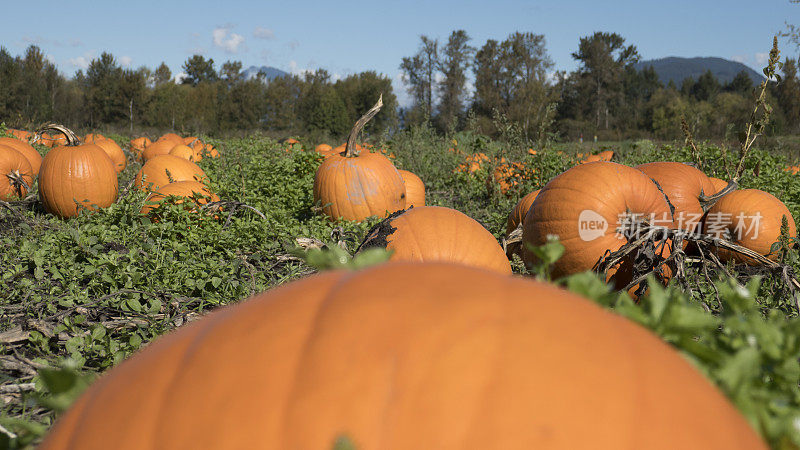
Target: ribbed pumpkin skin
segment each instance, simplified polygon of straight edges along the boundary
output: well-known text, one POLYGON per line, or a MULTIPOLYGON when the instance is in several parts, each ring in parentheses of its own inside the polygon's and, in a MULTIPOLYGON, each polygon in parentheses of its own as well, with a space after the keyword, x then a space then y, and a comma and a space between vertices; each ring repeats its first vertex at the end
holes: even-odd
POLYGON ((140 151, 143 151, 146 147, 152 143, 150 139, 146 137, 138 137, 140 138, 135 138, 130 141, 130 145, 132 149, 136 149, 140 151))
POLYGON ((22 153, 11 147, 0 144, 0 200, 7 201, 17 197, 23 197, 28 193, 24 186, 14 186, 11 179, 7 175, 19 175, 22 180, 30 187, 33 183, 33 170, 29 161, 22 153))
MULTIPOLYGON (((385 237, 386 249, 393 252, 390 259, 394 261, 427 262, 451 262, 481 268, 504 274, 511 274, 510 264, 502 248, 492 234, 479 223, 470 217, 454 209, 437 206, 424 206, 412 208, 389 221, 393 231, 385 237)), ((380 226, 373 230, 374 235, 381 234, 380 226)), ((365 240, 369 241, 374 236, 369 234, 365 240)))
POLYGON ((113 140, 102 136, 103 135, 87 135, 84 142, 96 144, 104 150, 115 164, 115 170, 119 173, 123 171, 127 164, 127 158, 120 146, 113 140))
MULTIPOLYGON (((770 193, 755 189, 745 189, 731 192, 719 199, 709 210, 704 223, 704 232, 717 237, 729 239, 735 243, 766 256, 774 261, 780 256, 776 253, 767 256, 773 243, 777 242, 780 232, 782 216, 787 216, 790 236, 797 236, 797 231, 795 221, 787 207, 778 199, 770 193), (743 218, 743 229, 748 231, 740 235, 736 229, 739 215, 743 218), (754 219, 748 219, 758 214, 762 217, 758 218, 756 230, 754 219)), ((722 260, 734 259, 739 262, 755 263, 755 261, 735 253, 719 249, 718 254, 722 260)))
POLYGON ((185 143, 184 142, 183 138, 178 135, 179 134, 173 133, 167 133, 158 138, 157 142, 162 141, 174 142, 174 145, 181 144, 185 143))
POLYGON ((149 145, 142 153, 142 158, 144 161, 148 161, 156 156, 169 154, 169 152, 175 145, 182 144, 182 142, 176 143, 172 140, 159 140, 149 145))
POLYGON ((28 143, 15 138, 4 137, 0 137, 0 145, 5 145, 15 149, 21 153, 29 162, 33 170, 33 175, 36 176, 39 172, 43 158, 39 152, 32 146, 28 143))
POLYGON ((190 161, 195 162, 202 160, 202 155, 201 157, 200 152, 187 145, 179 144, 172 148, 169 153, 171 155, 177 156, 190 161))
MULTIPOLYGON (((150 194, 147 199, 145 204, 139 212, 144 215, 160 206, 153 203, 159 203, 171 195, 185 197, 191 197, 195 192, 205 196, 210 197, 210 199, 201 199, 195 203, 201 205, 213 202, 219 201, 219 197, 211 192, 204 184, 196 181, 177 181, 163 186, 156 191, 150 194)), ((183 201, 176 201, 177 204, 183 201)))
POLYGON ((379 153, 362 152, 359 156, 347 157, 336 154, 324 160, 317 170, 314 181, 313 192, 315 202, 320 202, 324 213, 333 220, 340 219, 360 221, 371 216, 385 217, 396 211, 405 209, 406 205, 405 185, 402 177, 389 159, 379 153))
POLYGON ((708 196, 715 194, 716 189, 711 181, 702 171, 689 165, 677 162, 654 162, 640 165, 635 167, 657 182, 675 209, 673 227, 689 231, 695 231, 699 226, 704 212, 699 200, 701 194, 708 196))
POLYGON ((709 177, 709 179, 714 187, 714 194, 718 192, 719 192, 726 187, 727 187, 728 183, 727 181, 717 178, 713 177, 709 177))
POLYGON ((43 159, 39 176, 39 194, 46 211, 63 218, 75 217, 79 213, 75 201, 90 209, 93 203, 102 208, 109 206, 116 200, 118 192, 117 172, 112 161, 102 148, 94 144, 84 144, 76 146, 61 146, 51 149, 43 159))
MULTIPOLYGON (((649 219, 652 213, 658 221, 670 223, 672 217, 665 197, 648 176, 636 169, 612 162, 592 162, 575 166, 553 179, 540 191, 524 221, 523 242, 535 246, 546 244, 548 235, 557 235, 566 249, 565 254, 553 265, 553 276, 558 277, 589 270, 600 260, 607 251, 616 251, 628 241, 622 236, 617 236, 616 230, 621 227, 619 217, 627 212, 649 219), (583 211, 593 211, 609 225, 603 234, 591 240, 582 240, 579 228, 581 224, 580 218, 583 211)), ((523 245, 523 260, 528 264, 535 262, 535 256, 523 245)), ((622 279, 614 282, 621 288, 628 282, 622 279)), ((587 220, 582 225, 588 226, 587 220)))
POLYGON ((425 206, 425 186, 422 180, 415 174, 409 171, 398 169, 398 171, 403 179, 406 191, 406 208, 425 206))
POLYGON ((511 211, 507 220, 507 225, 506 234, 508 235, 517 228, 520 224, 524 222, 525 217, 536 198, 541 190, 536 190, 526 195, 517 203, 512 211, 511 211))
POLYGON ((40 449, 226 449, 332 449, 335 439, 346 434, 358 450, 455 449, 705 449, 766 449, 762 441, 729 402, 682 356, 650 332, 573 294, 549 285, 463 266, 431 263, 391 263, 358 272, 327 272, 285 285, 217 312, 161 338, 100 378, 56 423, 40 449))
POLYGON ((174 155, 160 155, 147 161, 142 167, 137 174, 134 181, 134 186, 140 189, 155 191, 171 182, 170 178, 174 181, 203 181, 206 177, 205 172, 198 166, 192 162, 174 155))

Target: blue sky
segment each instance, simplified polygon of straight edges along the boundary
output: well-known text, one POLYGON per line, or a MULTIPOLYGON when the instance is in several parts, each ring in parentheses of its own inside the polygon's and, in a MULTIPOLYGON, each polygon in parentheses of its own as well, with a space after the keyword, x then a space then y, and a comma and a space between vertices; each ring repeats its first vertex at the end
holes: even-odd
MULTIPOLYGON (((6 20, 0 30, 0 43, 14 55, 22 54, 29 45, 36 43, 67 77, 104 51, 111 52, 123 66, 154 68, 164 60, 176 75, 190 56, 196 52, 214 60, 218 69, 226 60, 240 60, 245 67, 266 65, 296 73, 323 67, 336 77, 371 69, 395 79, 395 89, 402 88, 398 66, 402 57, 415 54, 422 34, 445 41, 452 30, 465 29, 471 37, 473 46, 479 47, 489 39, 501 40, 514 31, 545 34, 547 49, 558 70, 573 70, 576 65, 570 54, 576 51, 580 37, 599 31, 617 32, 637 47, 644 60, 670 56, 717 56, 740 61, 760 71, 775 32, 785 29, 784 22, 800 25, 800 6, 787 0, 745 1, 570 1, 468 0, 439 2, 408 0, 402 2, 306 1, 259 2, 228 0, 105 2, 79 0, 10 2, 2 7, 6 16, 24 20, 6 20)), ((782 55, 797 56, 797 50, 783 43, 782 55)))

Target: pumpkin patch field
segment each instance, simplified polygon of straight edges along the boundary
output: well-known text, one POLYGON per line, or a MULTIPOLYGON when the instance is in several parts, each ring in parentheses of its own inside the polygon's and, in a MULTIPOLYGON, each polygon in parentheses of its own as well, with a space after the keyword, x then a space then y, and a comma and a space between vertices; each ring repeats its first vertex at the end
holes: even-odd
POLYGON ((0 448, 253 448, 360 448, 502 448, 800 448, 800 266, 795 219, 800 218, 800 176, 787 169, 796 163, 776 139, 759 141, 741 159, 730 143, 635 141, 579 144, 493 140, 470 130, 443 136, 422 125, 387 136, 361 133, 368 116, 354 128, 347 142, 315 142, 300 136, 282 142, 262 135, 222 139, 178 133, 134 137, 83 129, 84 137, 56 125, 45 129, 55 142, 51 148, 0 126, 0 322, 0 448), (2 142, 7 138, 23 142, 28 156, 2 142), (635 225, 648 234, 625 235, 624 225, 635 225), (730 225, 731 220, 755 217, 759 221, 730 225))

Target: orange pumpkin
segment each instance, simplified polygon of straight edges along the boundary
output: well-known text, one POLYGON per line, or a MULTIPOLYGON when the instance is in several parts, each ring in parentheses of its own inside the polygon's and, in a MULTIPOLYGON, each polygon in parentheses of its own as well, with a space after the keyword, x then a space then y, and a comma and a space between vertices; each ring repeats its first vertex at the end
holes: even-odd
POLYGON ((709 179, 714 188, 713 194, 715 194, 721 191, 725 188, 726 188, 729 183, 727 181, 717 178, 713 177, 709 177, 709 179))
POLYGON ((495 168, 494 173, 494 179, 503 194, 506 194, 511 188, 520 184, 528 177, 525 174, 525 166, 519 162, 509 162, 503 157, 495 168))
MULTIPOLYGON (((528 250, 527 245, 540 246, 546 243, 550 235, 558 236, 565 247, 564 255, 553 265, 553 277, 559 277, 590 270, 610 251, 616 251, 627 242, 626 236, 636 232, 635 221, 644 219, 652 223, 672 223, 672 216, 666 198, 651 179, 637 169, 611 162, 594 162, 575 166, 550 181, 539 193, 524 220, 523 233, 523 261, 529 265, 536 261, 534 254, 528 250)), ((624 260, 622 266, 609 271, 609 279, 619 290, 631 282, 627 268, 633 262, 624 260)))
MULTIPOLYGON (((194 205, 203 205, 212 202, 219 201, 219 197, 213 193, 203 184, 197 181, 177 181, 163 186, 156 191, 150 194, 141 210, 141 214, 146 215, 160 206, 161 202, 170 196, 184 197, 191 200, 194 205), (192 198, 197 196, 196 194, 207 198, 200 198, 196 200, 192 198)), ((176 204, 181 204, 184 200, 176 200, 176 204)))
POLYGON ((184 142, 183 138, 178 135, 174 133, 167 133, 163 135, 156 141, 166 141, 175 143, 173 145, 183 144, 184 142))
POLYGON ((425 206, 425 186, 422 180, 415 174, 409 171, 397 169, 403 179, 406 191, 406 208, 425 206))
POLYGON ((421 206, 394 214, 371 229, 359 249, 378 247, 392 251, 391 261, 431 262, 436 261, 457 263, 507 274, 511 273, 510 264, 502 248, 491 234, 478 222, 466 215, 454 209, 437 206, 421 206))
POLYGON ((210 144, 205 144, 202 150, 201 151, 201 155, 204 154, 212 158, 218 158, 221 156, 220 154, 215 147, 210 144))
POLYGON ((43 158, 39 152, 34 147, 28 143, 15 138, 4 137, 0 137, 0 145, 4 145, 13 148, 22 154, 28 161, 32 168, 34 177, 38 175, 43 158))
POLYGON ((364 124, 374 116, 383 104, 381 99, 370 111, 357 121, 349 136, 347 147, 343 155, 335 154, 323 161, 316 171, 313 189, 314 201, 322 207, 322 211, 332 220, 340 219, 360 221, 371 216, 387 217, 390 213, 406 208, 405 187, 402 177, 392 163, 382 153, 364 152, 358 155, 354 155, 355 141, 364 124))
POLYGON ((27 194, 28 190, 33 183, 33 170, 27 158, 14 148, 0 144, 0 200, 4 201, 8 201, 15 197, 22 198, 27 194))
POLYGON ((172 155, 159 155, 149 160, 144 164, 135 177, 134 184, 138 189, 155 191, 166 185, 176 181, 198 181, 202 182, 206 177, 205 172, 196 164, 183 158, 172 155))
POLYGON ((146 147, 152 143, 149 138, 143 136, 138 138, 131 139, 130 144, 131 149, 135 149, 141 151, 143 151, 146 147))
MULTIPOLYGON (((797 236, 796 224, 788 208, 778 199, 770 193, 755 189, 745 189, 731 192, 720 198, 711 208, 708 212, 704 223, 704 232, 718 238, 725 238, 737 244, 752 250, 773 260, 777 260, 779 255, 771 252, 771 246, 778 241, 783 216, 787 217, 789 237, 797 236)), ((722 260, 733 260, 755 265, 756 261, 739 254, 719 248, 718 254, 722 260)))
POLYGON ((516 229, 519 225, 523 224, 526 215, 533 204, 540 191, 541 190, 536 190, 524 196, 515 206, 508 216, 506 233, 507 235, 516 229))
POLYGON ((7 132, 12 136, 17 139, 28 143, 31 138, 33 137, 33 133, 23 130, 12 129, 8 129, 7 132))
POLYGON ((118 192, 117 174, 114 163, 105 151, 97 145, 89 143, 79 144, 76 136, 68 129, 58 126, 50 126, 50 128, 63 132, 68 143, 54 148, 43 158, 39 175, 39 197, 47 211, 62 218, 68 218, 78 216, 79 208, 93 210, 96 206, 100 208, 108 207, 116 200, 118 192))
POLYGON ((222 309, 162 337, 98 379, 55 424, 39 450, 65 450, 185 448, 190 449, 330 449, 344 436, 359 450, 456 449, 518 450, 548 448, 571 449, 767 449, 766 445, 734 406, 683 356, 651 332, 576 295, 552 285, 459 265, 439 263, 391 263, 356 272, 332 271, 299 280, 222 309))
POLYGON ((169 154, 169 151, 177 145, 181 144, 183 143, 175 143, 174 140, 167 139, 163 140, 159 140, 149 145, 142 153, 142 158, 145 162, 157 156, 161 155, 165 155, 169 154))
MULTIPOLYGON (((692 232, 698 229, 707 205, 701 204, 704 196, 711 196, 717 191, 705 173, 696 168, 680 162, 654 162, 640 165, 635 167, 657 182, 673 207, 674 206, 672 227, 692 232)), ((669 224, 659 224, 665 226, 669 224)))
POLYGON ((203 159, 199 151, 197 151, 193 148, 187 145, 180 144, 175 146, 170 150, 169 154, 183 158, 193 162, 197 162, 203 159))
POLYGON ((93 135, 91 134, 87 134, 83 142, 96 144, 106 152, 114 163, 117 173, 123 172, 127 164, 127 159, 125 154, 119 145, 113 140, 98 134, 93 135))

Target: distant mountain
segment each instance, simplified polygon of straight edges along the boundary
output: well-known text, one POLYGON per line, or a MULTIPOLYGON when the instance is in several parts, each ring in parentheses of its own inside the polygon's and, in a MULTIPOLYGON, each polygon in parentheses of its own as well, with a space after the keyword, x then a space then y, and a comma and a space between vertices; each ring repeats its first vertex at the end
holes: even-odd
POLYGON ((743 70, 749 75, 754 84, 760 83, 765 77, 747 66, 741 63, 716 57, 696 57, 692 58, 668 57, 654 60, 641 61, 633 66, 639 71, 649 66, 653 67, 664 85, 668 84, 671 79, 678 88, 686 77, 690 77, 696 80, 700 76, 707 71, 711 71, 721 84, 729 83, 737 74, 743 70))
POLYGON ((242 72, 243 76, 248 80, 255 78, 259 72, 264 72, 266 75, 266 80, 269 81, 275 78, 281 77, 289 74, 277 68, 267 66, 263 66, 259 67, 255 66, 251 66, 242 72))

